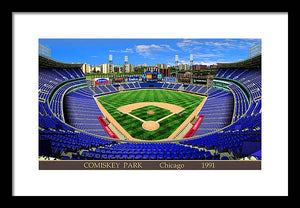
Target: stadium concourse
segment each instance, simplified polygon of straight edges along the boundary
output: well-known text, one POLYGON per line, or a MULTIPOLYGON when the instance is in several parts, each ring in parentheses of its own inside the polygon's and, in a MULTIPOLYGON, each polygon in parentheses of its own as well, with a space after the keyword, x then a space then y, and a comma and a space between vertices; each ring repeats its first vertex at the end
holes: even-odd
POLYGON ((240 62, 232 63, 217 63, 220 67, 213 80, 213 86, 201 85, 162 82, 158 83, 133 82, 129 83, 111 84, 96 86, 89 86, 80 64, 69 64, 56 61, 39 55, 39 159, 83 160, 87 159, 94 160, 100 159, 111 160, 135 160, 139 159, 150 160, 230 160, 253 159, 261 159, 261 57, 257 56, 240 62), (109 126, 105 125, 105 117, 99 108, 94 97, 116 93, 125 90, 151 89, 155 89, 179 91, 204 96, 208 90, 208 96, 203 106, 197 115, 202 121, 198 128, 193 132, 192 137, 165 141, 132 141, 117 137, 109 126))

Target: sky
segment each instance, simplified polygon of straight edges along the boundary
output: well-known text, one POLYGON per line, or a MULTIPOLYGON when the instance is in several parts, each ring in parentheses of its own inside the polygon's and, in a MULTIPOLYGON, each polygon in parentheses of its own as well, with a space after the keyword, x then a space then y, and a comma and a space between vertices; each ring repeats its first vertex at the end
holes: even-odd
POLYGON ((114 65, 124 65, 124 56, 128 56, 128 62, 134 65, 140 65, 144 63, 148 65, 159 64, 175 65, 175 55, 178 55, 179 64, 189 64, 189 58, 191 53, 193 56, 194 64, 204 64, 208 65, 215 64, 218 62, 237 62, 248 58, 248 48, 261 42, 261 39, 39 39, 39 43, 51 48, 51 58, 57 61, 68 63, 86 63, 92 65, 99 65, 104 63, 108 63, 109 55, 112 55, 114 65))

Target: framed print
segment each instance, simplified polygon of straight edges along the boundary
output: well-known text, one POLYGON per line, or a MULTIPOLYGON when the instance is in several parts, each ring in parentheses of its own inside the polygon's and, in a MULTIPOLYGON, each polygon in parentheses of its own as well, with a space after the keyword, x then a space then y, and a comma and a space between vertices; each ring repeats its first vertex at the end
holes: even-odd
POLYGON ((84 13, 16 13, 12 14, 13 94, 13 164, 13 195, 23 195, 116 196, 132 195, 217 196, 247 195, 254 196, 287 195, 288 191, 288 75, 288 13, 204 13, 200 12, 182 13, 165 13, 161 12, 135 13, 100 12, 84 13))
POLYGON ((209 169, 244 169, 248 170, 261 168, 261 112, 262 100, 261 77, 261 39, 166 39, 137 39, 39 39, 39 159, 40 169, 149 169, 153 170, 174 169, 204 170, 209 169), (87 61, 84 63, 77 63, 76 58, 87 61), (61 60, 70 60, 74 63, 61 62, 61 60), (51 56, 52 51, 56 53, 53 60, 51 56))

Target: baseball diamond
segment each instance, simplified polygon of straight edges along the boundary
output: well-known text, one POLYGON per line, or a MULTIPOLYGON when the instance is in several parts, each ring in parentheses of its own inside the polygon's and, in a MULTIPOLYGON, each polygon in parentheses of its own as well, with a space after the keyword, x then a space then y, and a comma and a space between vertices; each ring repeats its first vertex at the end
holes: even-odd
MULTIPOLYGON (((154 140, 171 139, 170 136, 195 110, 203 101, 204 97, 200 96, 176 91, 152 89, 147 90, 127 91, 98 97, 97 100, 104 109, 114 118, 109 121, 113 124, 117 122, 132 138, 142 140, 154 140)), ((198 111, 194 113, 200 112, 198 111)))
POLYGON ((169 115, 172 114, 169 110, 162 108, 157 107, 152 105, 148 105, 150 106, 147 106, 133 110, 128 114, 130 114, 134 115, 144 120, 145 121, 156 121, 169 115))

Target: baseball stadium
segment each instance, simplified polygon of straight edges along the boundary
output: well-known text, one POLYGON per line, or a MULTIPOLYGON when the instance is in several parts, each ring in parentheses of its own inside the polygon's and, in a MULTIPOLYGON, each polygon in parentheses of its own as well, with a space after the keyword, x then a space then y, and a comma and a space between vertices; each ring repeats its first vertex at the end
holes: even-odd
POLYGON ((146 69, 141 76, 124 78, 120 81, 114 83, 114 77, 88 79, 82 68, 83 64, 66 63, 57 61, 39 54, 39 86, 38 90, 39 116, 39 160, 53 159, 58 160, 246 160, 261 160, 261 54, 241 61, 230 63, 217 63, 218 68, 215 74, 209 77, 194 76, 184 77, 177 74, 172 77, 165 77, 156 68, 146 69))

